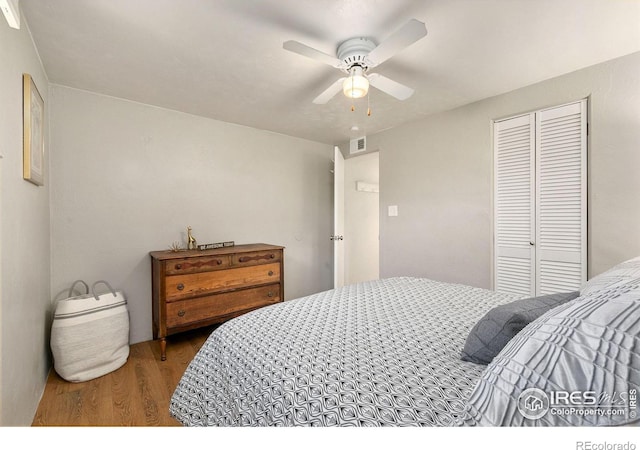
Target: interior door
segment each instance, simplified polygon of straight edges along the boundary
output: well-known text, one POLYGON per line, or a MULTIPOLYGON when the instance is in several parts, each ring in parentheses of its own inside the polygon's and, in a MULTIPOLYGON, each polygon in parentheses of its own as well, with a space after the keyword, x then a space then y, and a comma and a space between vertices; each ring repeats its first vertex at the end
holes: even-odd
POLYGON ((535 185, 535 119, 533 113, 513 118, 494 123, 494 200, 495 204, 494 215, 494 242, 495 248, 494 265, 494 290, 534 296, 535 292, 535 267, 534 263, 535 247, 535 203, 534 199, 535 185))
POLYGON ((333 241, 334 251, 334 289, 344 285, 345 277, 345 253, 343 240, 344 238, 344 217, 345 213, 344 188, 344 158, 339 148, 335 145, 334 150, 334 227, 333 234, 329 239, 333 241))
POLYGON ((540 111, 536 115, 536 140, 537 144, 536 165, 537 169, 536 188, 536 295, 579 290, 586 282, 587 270, 587 99, 582 101, 540 111))
POLYGON ((579 290, 587 281, 587 100, 554 107, 494 123, 495 179, 495 226, 495 290, 518 293, 532 296, 579 290))

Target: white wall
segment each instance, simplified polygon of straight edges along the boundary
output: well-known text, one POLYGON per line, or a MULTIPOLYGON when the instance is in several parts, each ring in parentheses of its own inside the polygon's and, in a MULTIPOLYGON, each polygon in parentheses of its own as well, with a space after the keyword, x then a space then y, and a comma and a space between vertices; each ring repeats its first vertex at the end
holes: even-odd
MULTIPOLYGON (((40 187, 23 180, 22 139, 22 75, 27 72, 32 76, 39 91, 45 102, 45 122, 49 116, 48 81, 24 19, 20 30, 9 28, 3 16, 0 16, 0 260, 0 426, 31 425, 49 370, 48 349, 48 336, 50 324, 50 289, 49 193, 50 177, 45 173, 45 185, 40 187)), ((48 148, 45 149, 45 167, 48 167, 48 148)), ((45 128, 45 140, 49 137, 45 128)))
POLYGON ((285 246, 285 298, 289 299, 332 288, 332 248, 328 238, 332 228, 332 179, 328 169, 333 147, 318 143, 54 85, 51 89, 52 243, 52 291, 55 297, 78 278, 90 283, 105 278, 117 289, 122 289, 129 301, 132 343, 152 339, 151 278, 149 251, 167 249, 174 240, 185 244, 186 227, 190 225, 199 244, 233 240, 238 244, 260 242, 285 246))
POLYGON ((589 217, 588 270, 590 278, 619 262, 640 255, 640 98, 640 52, 440 114, 368 137, 368 147, 380 150, 380 190, 381 276, 414 275, 490 288, 492 284, 492 120, 589 97, 590 116, 588 201, 589 217), (386 217, 387 205, 399 205, 399 217, 386 217))
POLYGON ((373 152, 345 159, 345 237, 344 241, 345 253, 345 278, 346 284, 350 284, 379 278, 379 193, 356 191, 356 185, 358 181, 374 184, 379 184, 379 152, 373 152))

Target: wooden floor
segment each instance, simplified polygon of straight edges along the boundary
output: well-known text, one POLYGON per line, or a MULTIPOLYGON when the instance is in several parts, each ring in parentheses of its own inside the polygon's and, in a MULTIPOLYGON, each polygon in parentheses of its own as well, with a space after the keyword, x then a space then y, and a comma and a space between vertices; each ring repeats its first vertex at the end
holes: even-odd
POLYGON ((135 344, 130 347, 130 355, 126 364, 117 370, 99 378, 81 383, 71 383, 64 380, 51 370, 43 396, 33 421, 32 426, 179 426, 180 424, 169 416, 168 410, 170 398, 182 374, 191 360, 214 328, 208 327, 169 337, 167 341, 167 360, 160 361, 159 341, 151 341, 135 344))

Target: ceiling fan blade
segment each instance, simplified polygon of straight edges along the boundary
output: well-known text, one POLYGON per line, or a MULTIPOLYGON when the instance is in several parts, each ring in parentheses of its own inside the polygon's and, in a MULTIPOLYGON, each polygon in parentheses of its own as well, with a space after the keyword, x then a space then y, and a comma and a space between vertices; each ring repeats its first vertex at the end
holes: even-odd
POLYGON ((425 36, 427 32, 425 24, 415 19, 411 19, 410 21, 375 48, 369 54, 366 58, 366 62, 370 68, 377 66, 425 36))
POLYGON ((283 48, 287 50, 301 55, 315 60, 339 69, 343 67, 344 63, 336 57, 327 54, 296 41, 290 40, 283 43, 283 48))
POLYGON ((405 100, 412 96, 414 92, 414 90, 379 74, 368 74, 367 77, 371 85, 384 92, 394 97, 399 100, 405 100))
POLYGON ((342 77, 337 80, 323 92, 314 99, 313 102, 315 104, 325 104, 339 92, 342 90, 342 84, 346 78, 342 77))

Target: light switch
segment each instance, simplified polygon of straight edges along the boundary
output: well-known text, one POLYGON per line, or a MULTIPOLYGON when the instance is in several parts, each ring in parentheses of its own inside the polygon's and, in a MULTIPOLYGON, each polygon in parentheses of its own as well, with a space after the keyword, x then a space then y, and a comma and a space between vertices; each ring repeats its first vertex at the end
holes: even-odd
POLYGON ((389 217, 393 217, 398 216, 398 206, 396 205, 392 205, 388 206, 388 215, 389 217))

